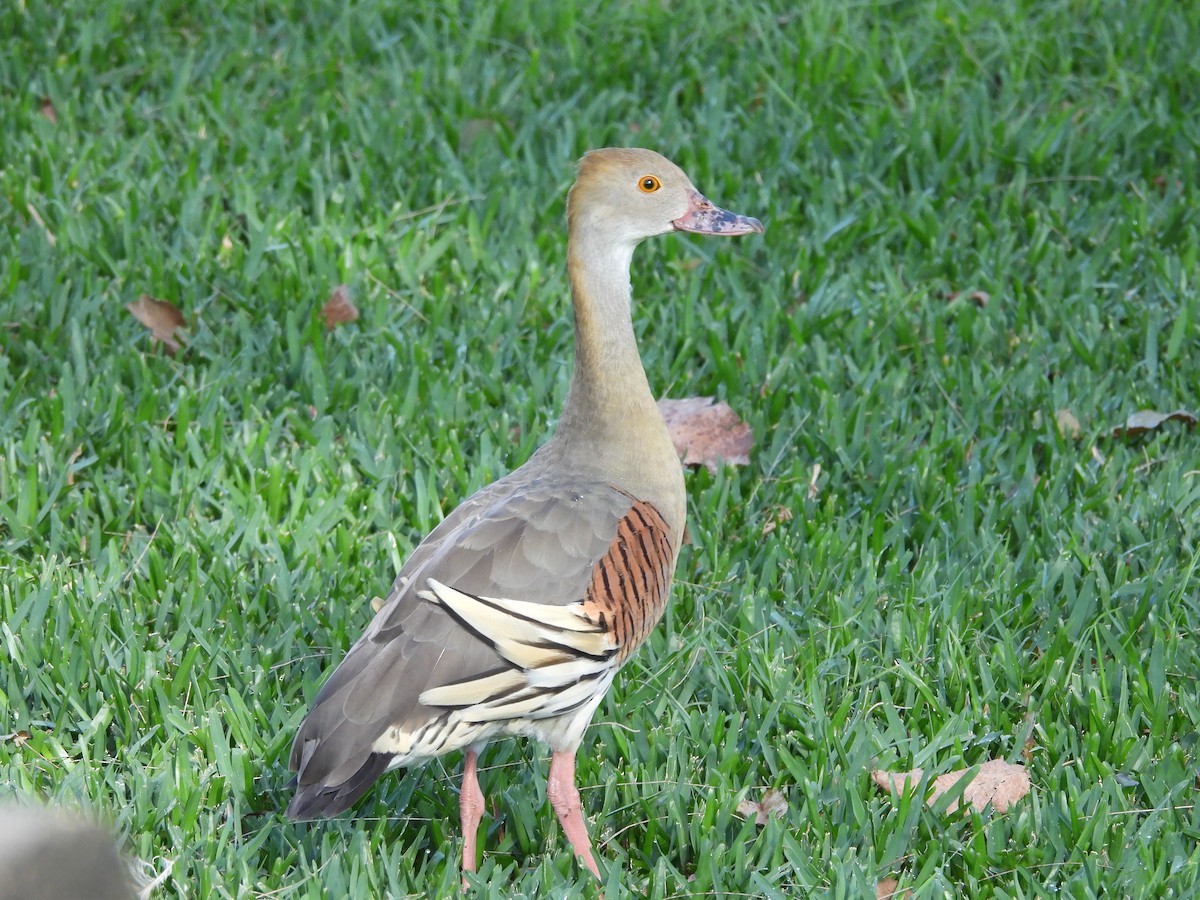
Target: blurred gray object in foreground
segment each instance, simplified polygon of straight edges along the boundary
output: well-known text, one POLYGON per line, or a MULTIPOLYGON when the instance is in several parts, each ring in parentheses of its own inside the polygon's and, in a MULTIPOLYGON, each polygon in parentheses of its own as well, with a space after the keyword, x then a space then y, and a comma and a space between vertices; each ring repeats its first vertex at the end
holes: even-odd
POLYGON ((100 826, 76 813, 35 807, 3 806, 0 810, 0 900, 70 900, 75 897, 97 900, 131 900, 135 895, 128 864, 121 856, 112 836, 100 826))

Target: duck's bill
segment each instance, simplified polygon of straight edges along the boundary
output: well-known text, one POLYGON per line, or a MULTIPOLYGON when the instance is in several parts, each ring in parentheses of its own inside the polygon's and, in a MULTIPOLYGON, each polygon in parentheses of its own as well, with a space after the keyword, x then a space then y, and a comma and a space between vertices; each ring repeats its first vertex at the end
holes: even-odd
POLYGON ((739 235, 764 232, 764 227, 760 221, 752 217, 736 214, 716 206, 700 194, 696 193, 691 196, 688 212, 672 222, 676 230, 707 235, 739 235))

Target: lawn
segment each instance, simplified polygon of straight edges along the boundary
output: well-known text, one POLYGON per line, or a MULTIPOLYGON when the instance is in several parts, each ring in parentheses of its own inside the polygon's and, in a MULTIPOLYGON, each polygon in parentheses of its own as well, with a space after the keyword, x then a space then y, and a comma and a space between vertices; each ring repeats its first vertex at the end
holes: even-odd
MULTIPOLYGON (((690 536, 667 617, 619 678, 581 746, 578 778, 609 897, 870 897, 889 875, 917 898, 1188 897, 1200 892, 1200 649, 1200 434, 1178 420, 1143 434, 1113 433, 1132 412, 1200 407, 1200 20, 1189 3, 1052 0, 748 3, 706 0, 607 3, 25 2, 0 9, 0 797, 97 809, 150 876, 169 872, 151 897, 451 897, 459 888, 458 754, 382 780, 349 817, 301 826, 284 820, 289 742, 325 674, 364 628, 407 553, 461 498, 523 462, 554 426, 571 367, 563 205, 577 156, 600 145, 647 145, 675 159, 716 203, 765 220, 766 236, 727 241, 671 236, 646 243, 634 259, 635 318, 651 386, 662 396, 724 398, 757 435, 750 465, 688 474, 690 536), (1008 811, 946 811, 877 789, 872 769, 948 771, 996 758, 1027 766, 1033 791, 1008 811), (170 356, 125 309, 143 293, 176 304, 187 319, 186 349, 170 356), (321 305, 344 282, 361 317, 327 331, 321 305), (761 826, 737 811, 772 787, 787 807, 761 826)), ((545 799, 546 747, 506 741, 481 758, 489 812, 475 897, 600 895, 571 854, 545 799)))

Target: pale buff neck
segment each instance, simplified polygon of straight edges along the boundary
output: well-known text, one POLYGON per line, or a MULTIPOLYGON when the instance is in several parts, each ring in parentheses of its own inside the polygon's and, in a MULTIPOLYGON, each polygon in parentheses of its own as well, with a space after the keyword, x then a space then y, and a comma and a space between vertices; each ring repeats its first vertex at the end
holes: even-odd
POLYGON ((575 366, 566 402, 556 433, 544 450, 552 457, 569 459, 575 469, 605 476, 619 487, 655 503, 673 527, 682 528, 684 508, 682 469, 644 372, 632 324, 630 270, 634 244, 618 243, 592 232, 587 222, 573 221, 568 246, 568 270, 572 291, 575 320, 575 366))
POLYGON ((571 286, 575 324, 575 366, 562 422, 573 421, 572 428, 588 428, 588 423, 605 426, 618 423, 629 417, 631 405, 636 409, 654 401, 642 365, 632 325, 630 271, 633 247, 589 241, 572 233, 568 246, 568 273, 571 286))

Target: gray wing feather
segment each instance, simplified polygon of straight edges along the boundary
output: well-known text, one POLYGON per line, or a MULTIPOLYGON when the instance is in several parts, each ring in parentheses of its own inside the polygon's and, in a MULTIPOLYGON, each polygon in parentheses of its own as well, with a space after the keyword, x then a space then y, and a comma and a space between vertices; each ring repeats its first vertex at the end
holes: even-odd
POLYGON ((438 525, 410 556, 378 614, 319 692, 294 741, 289 767, 298 772, 298 789, 287 812, 293 818, 336 814, 352 804, 388 766, 371 747, 393 725, 411 729, 434 723, 444 710, 423 706, 418 699, 424 691, 503 670, 507 664, 488 642, 470 631, 443 606, 418 598, 430 578, 469 594, 512 598, 535 603, 562 605, 583 599, 596 562, 607 552, 620 522, 634 503, 630 496, 607 484, 567 485, 546 477, 530 478, 519 470, 470 497, 438 525))

